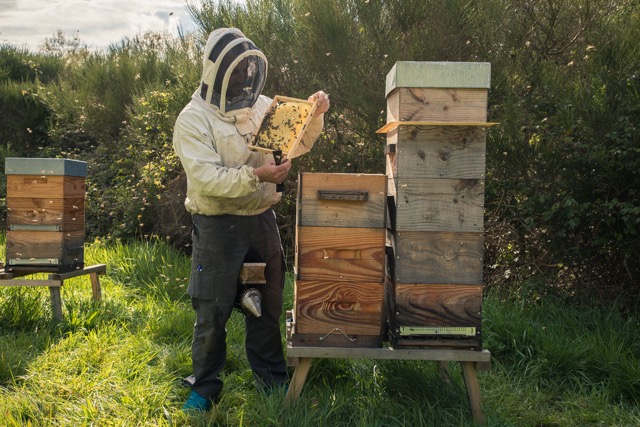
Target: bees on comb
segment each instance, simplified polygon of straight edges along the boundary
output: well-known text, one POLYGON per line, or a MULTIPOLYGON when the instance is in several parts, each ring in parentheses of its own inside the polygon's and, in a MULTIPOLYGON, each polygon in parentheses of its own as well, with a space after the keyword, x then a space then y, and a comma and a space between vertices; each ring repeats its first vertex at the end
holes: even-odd
POLYGON ((298 100, 287 98, 276 97, 270 108, 267 112, 257 133, 252 143, 252 148, 271 150, 281 150, 285 153, 289 153, 293 148, 294 145, 301 137, 307 122, 311 115, 313 104, 307 101, 298 100))

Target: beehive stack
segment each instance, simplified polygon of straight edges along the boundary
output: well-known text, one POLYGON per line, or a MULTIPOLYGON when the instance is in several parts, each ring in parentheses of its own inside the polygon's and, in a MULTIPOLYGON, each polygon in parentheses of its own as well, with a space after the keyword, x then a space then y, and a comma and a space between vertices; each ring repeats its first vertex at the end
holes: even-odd
POLYGON ((5 272, 66 272, 83 268, 84 264, 84 219, 86 162, 62 159, 12 158, 5 158, 5 170, 7 177, 7 210, 6 259, 5 272))
POLYGON ((387 107, 387 124, 381 131, 387 133, 387 174, 389 181, 389 240, 392 278, 386 291, 389 327, 392 345, 396 347, 416 347, 439 346, 481 349, 483 262, 483 224, 487 102, 490 74, 490 63, 398 62, 388 74, 386 87, 387 107))
POLYGON ((383 303, 385 268, 385 208, 387 196, 385 175, 365 174, 303 173, 299 175, 296 224, 295 289, 291 345, 299 346, 379 347, 382 342, 384 323, 383 303))

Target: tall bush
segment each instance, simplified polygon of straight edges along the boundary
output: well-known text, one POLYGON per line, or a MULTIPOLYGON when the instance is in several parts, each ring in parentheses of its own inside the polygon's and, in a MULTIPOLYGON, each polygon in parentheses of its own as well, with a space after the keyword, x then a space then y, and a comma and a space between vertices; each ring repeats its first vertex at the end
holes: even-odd
MULTIPOLYGON (((32 156, 40 152, 49 142, 47 136, 50 111, 40 100, 38 96, 38 90, 39 86, 55 80, 62 69, 64 64, 57 58, 44 55, 34 55, 23 49, 19 49, 8 45, 0 45, 0 164, 4 166, 6 157, 32 156)), ((5 224, 6 212, 6 206, 4 202, 6 194, 6 178, 4 172, 0 177, 0 225, 5 224)))
POLYGON ((124 54, 134 56, 134 78, 139 81, 128 95, 132 98, 116 111, 124 117, 118 124, 118 134, 113 143, 101 144, 92 155, 94 168, 90 213, 94 228, 92 234, 124 238, 134 236, 147 236, 154 234, 177 237, 175 233, 189 231, 179 221, 172 227, 160 220, 169 212, 183 209, 184 191, 177 189, 166 193, 181 172, 172 145, 173 126, 177 116, 192 94, 199 77, 198 67, 194 67, 191 51, 193 47, 188 39, 146 38, 124 42, 121 46, 112 48, 112 54, 119 58, 124 54))
POLYGON ((492 114, 502 125, 492 131, 489 143, 487 200, 489 224, 489 277, 493 283, 522 283, 522 279, 532 279, 544 285, 538 292, 561 292, 603 299, 628 291, 638 292, 640 256, 636 243, 640 230, 638 189, 638 107, 640 51, 632 40, 638 37, 639 12, 637 2, 580 1, 527 2, 520 7, 505 7, 498 13, 508 25, 500 31, 475 35, 479 40, 491 38, 495 43, 479 43, 497 50, 486 53, 493 66, 492 114))

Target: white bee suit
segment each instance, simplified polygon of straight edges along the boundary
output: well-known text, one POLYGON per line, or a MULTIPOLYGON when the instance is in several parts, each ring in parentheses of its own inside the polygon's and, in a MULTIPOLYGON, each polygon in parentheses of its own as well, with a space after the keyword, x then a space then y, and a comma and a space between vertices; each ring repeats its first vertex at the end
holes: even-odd
MULTIPOLYGON (((273 156, 253 151, 248 148, 251 137, 257 130, 272 100, 261 94, 267 71, 267 61, 261 51, 237 29, 218 29, 210 34, 205 50, 201 83, 190 101, 180 114, 176 122, 173 139, 174 148, 187 174, 188 179, 185 206, 188 211, 194 214, 213 215, 231 214, 240 215, 255 215, 263 212, 281 199, 274 183, 260 183, 253 169, 273 162, 273 156), (233 69, 247 59, 247 77, 241 95, 226 99, 227 90, 233 69), (231 64, 225 69, 225 62, 231 64)), ((302 140, 304 151, 310 150, 323 128, 323 115, 312 119, 302 140)))
MULTIPOLYGON (((280 387, 289 380, 282 347, 280 323, 286 267, 275 214, 271 206, 281 198, 274 183, 260 182, 254 169, 275 162, 272 154, 253 151, 247 147, 272 101, 261 94, 267 71, 267 61, 261 51, 237 29, 218 29, 210 35, 204 53, 202 78, 199 87, 176 121, 173 143, 187 176, 187 196, 184 204, 192 216, 192 255, 188 291, 196 316, 191 350, 192 374, 184 380, 192 389, 185 407, 207 409, 219 398, 223 388, 223 378, 220 374, 226 362, 226 326, 239 295, 238 276, 244 262, 264 263, 265 283, 260 285, 261 316, 245 315, 245 351, 257 385, 262 388, 280 387)), ((321 132, 324 120, 321 115, 311 120, 303 141, 306 150, 310 149, 321 132)))

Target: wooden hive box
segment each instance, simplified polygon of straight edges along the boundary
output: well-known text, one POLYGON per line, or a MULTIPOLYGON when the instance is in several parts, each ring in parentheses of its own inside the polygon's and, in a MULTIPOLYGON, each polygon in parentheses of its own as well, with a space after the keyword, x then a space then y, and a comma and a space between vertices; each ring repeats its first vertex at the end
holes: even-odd
POLYGON ((388 281, 385 290, 386 306, 395 313, 388 313, 390 342, 394 348, 413 347, 444 347, 482 350, 482 302, 483 290, 481 285, 400 284, 388 281))
POLYGON ((385 212, 387 195, 385 174, 345 174, 303 173, 299 175, 296 226, 295 287, 292 344, 302 346, 333 346, 374 347, 381 345, 384 322, 383 306, 385 263, 385 212))
POLYGON ((490 63, 468 62, 434 62, 400 61, 393 66, 386 78, 387 123, 407 121, 454 122, 487 122, 487 96, 490 85, 490 63))
POLYGON ((387 77, 387 124, 381 131, 387 133, 386 170, 389 181, 389 238, 392 277, 385 290, 392 345, 399 347, 442 346, 482 349, 481 332, 482 309, 484 198, 487 111, 487 94, 490 84, 490 63, 420 62, 397 62, 387 77))
POLYGON ((386 176, 379 174, 351 174, 303 173, 299 175, 296 224, 296 252, 295 263, 296 275, 299 280, 370 281, 381 283, 384 279, 385 243, 385 214, 387 193, 386 186, 386 176))
POLYGON ((382 344, 384 321, 384 311, 383 307, 384 289, 383 283, 375 282, 360 282, 297 280, 295 285, 292 344, 299 346, 360 347, 378 347, 382 344))
POLYGON ((44 271, 63 272, 84 268, 84 218, 86 163, 81 161, 62 159, 30 158, 5 158, 5 170, 7 177, 7 198, 6 271, 13 272, 44 271))
POLYGON ((431 226, 425 225, 432 221, 463 222, 462 228, 482 229, 482 225, 477 223, 478 216, 482 220, 486 149, 486 129, 479 126, 400 126, 392 132, 396 142, 386 145, 386 173, 389 179, 389 195, 393 197, 402 217, 399 224, 394 223, 393 227, 410 228, 415 224, 422 228, 431 226), (420 204, 424 205, 424 197, 428 193, 442 201, 433 200, 440 207, 445 207, 449 213, 459 205, 469 214, 455 219, 433 206, 427 207, 431 214, 438 213, 439 220, 422 212, 420 204))
POLYGON ((395 254, 394 283, 441 283, 482 284, 484 209, 485 160, 486 130, 476 126, 403 126, 398 128, 398 143, 390 145, 396 148, 387 154, 388 175, 393 188, 390 192, 390 238, 395 254))

